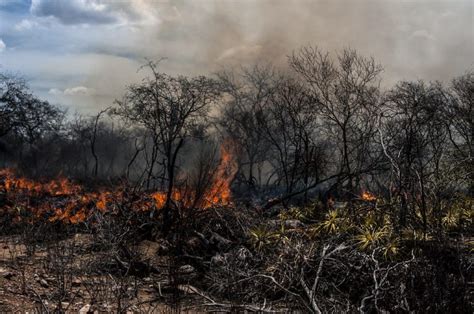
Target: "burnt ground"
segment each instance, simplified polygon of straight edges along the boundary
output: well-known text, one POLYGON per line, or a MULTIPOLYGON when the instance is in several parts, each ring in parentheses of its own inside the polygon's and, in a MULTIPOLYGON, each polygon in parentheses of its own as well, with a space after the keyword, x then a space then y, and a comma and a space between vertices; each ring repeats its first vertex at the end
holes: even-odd
MULTIPOLYGON (((126 313, 162 313, 175 312, 177 307, 169 305, 176 297, 176 292, 171 289, 168 277, 169 257, 157 255, 160 243, 145 240, 133 248, 140 260, 146 260, 150 269, 141 271, 137 276, 126 274, 121 275, 111 252, 94 250, 94 236, 86 234, 76 234, 70 238, 46 245, 39 245, 31 251, 16 237, 0 236, 0 313, 21 312, 48 312, 61 311, 69 313, 99 313, 120 311, 126 313)), ((181 307, 179 312, 199 313, 191 304, 199 304, 203 297, 196 294, 197 289, 187 285, 180 285, 178 289, 181 307)), ((186 265, 177 270, 184 275, 193 276, 193 267, 186 265)))
POLYGON ((407 313, 429 312, 438 313, 472 313, 474 295, 472 269, 473 261, 472 231, 465 225, 454 225, 442 240, 428 235, 422 238, 411 229, 400 234, 387 232, 388 225, 375 214, 367 214, 373 205, 362 202, 360 206, 330 215, 318 206, 303 208, 279 209, 279 215, 268 215, 252 209, 230 207, 209 209, 180 222, 166 238, 158 231, 144 227, 149 216, 131 218, 109 215, 98 224, 68 225, 25 224, 13 235, 0 235, 0 313, 164 313, 251 312, 296 313, 317 312, 311 305, 312 301, 326 312, 384 312, 407 313), (318 281, 315 294, 307 293, 305 287, 318 281), (370 222, 374 227, 361 229, 370 222))

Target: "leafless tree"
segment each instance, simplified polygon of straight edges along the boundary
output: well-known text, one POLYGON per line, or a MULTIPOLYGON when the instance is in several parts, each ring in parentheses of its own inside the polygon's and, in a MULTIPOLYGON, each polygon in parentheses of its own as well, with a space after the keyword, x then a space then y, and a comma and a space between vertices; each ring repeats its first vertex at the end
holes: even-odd
POLYGON ((322 178, 326 164, 324 146, 320 139, 318 116, 313 106, 312 99, 308 90, 301 84, 292 78, 284 78, 279 84, 262 110, 266 111, 267 115, 259 117, 259 122, 263 131, 264 137, 271 149, 266 155, 272 165, 277 176, 276 183, 282 183, 286 188, 286 194, 291 193, 297 188, 305 188, 322 178))
POLYGON ((277 73, 269 66, 258 65, 248 68, 243 68, 241 73, 237 75, 233 72, 229 71, 224 71, 217 74, 218 76, 221 88, 225 95, 221 115, 218 123, 225 132, 226 136, 231 138, 236 146, 240 147, 242 154, 239 163, 239 173, 250 190, 254 190, 258 180, 255 171, 260 168, 265 160, 268 145, 266 143, 261 126, 261 121, 267 113, 266 113, 264 104, 268 102, 276 86, 275 82, 278 81, 277 73), (243 172, 247 169, 247 173, 243 172))
POLYGON ((455 160, 461 164, 464 172, 470 180, 470 193, 474 194, 474 171, 473 167, 474 145, 474 87, 474 72, 471 71, 453 80, 451 88, 451 100, 448 107, 448 119, 450 126, 448 130, 450 140, 454 149, 454 154, 455 160))
POLYGON ((102 110, 97 113, 93 120, 92 131, 89 138, 90 144, 91 154, 93 155, 94 159, 93 176, 97 177, 98 173, 99 165, 99 160, 96 151, 96 145, 99 128, 99 123, 102 115, 110 109, 108 108, 102 110))
MULTIPOLYGON (((368 302, 373 302, 374 307, 377 312, 382 312, 379 304, 384 294, 391 289, 393 290, 400 287, 394 285, 390 286, 389 276, 392 276, 399 269, 407 268, 411 262, 416 261, 412 251, 412 258, 408 260, 403 260, 399 262, 383 267, 381 261, 378 260, 377 255, 379 249, 374 249, 370 255, 365 257, 373 264, 372 278, 373 282, 373 287, 369 295, 366 296, 361 300, 359 310, 360 313, 367 313, 368 302)), ((405 294, 403 296, 403 289, 401 289, 400 299, 399 303, 403 304, 402 309, 409 311, 410 308, 405 294)), ((403 283, 399 286, 403 287, 403 283)))
POLYGON ((156 164, 166 169, 167 191, 166 202, 164 208, 164 225, 169 226, 171 222, 171 197, 175 184, 178 156, 186 140, 192 137, 202 136, 207 126, 206 119, 210 104, 216 100, 219 94, 214 81, 204 77, 187 78, 183 76, 174 77, 158 72, 158 63, 150 61, 144 67, 151 71, 151 76, 144 79, 142 83, 130 86, 122 100, 116 100, 118 106, 115 111, 119 115, 129 121, 148 130, 152 143, 152 154, 148 171, 147 187, 149 187, 156 164), (164 159, 162 163, 158 160, 161 155, 164 159))
POLYGON ((434 175, 439 175, 441 159, 446 148, 447 132, 443 111, 446 103, 446 97, 442 87, 438 84, 427 85, 422 82, 400 82, 386 97, 386 105, 383 115, 381 142, 384 152, 391 163, 394 174, 396 195, 400 200, 399 222, 402 227, 406 225, 406 221, 410 207, 412 215, 418 206, 420 209, 423 226, 426 230, 427 222, 427 194, 426 190, 429 178, 434 175))
POLYGON ((360 174, 371 170, 374 166, 374 160, 379 155, 373 152, 375 145, 371 145, 375 132, 375 125, 374 112, 376 112, 379 101, 379 75, 382 71, 382 67, 372 58, 366 58, 359 55, 356 51, 349 49, 343 50, 334 62, 329 53, 325 53, 316 47, 304 47, 290 55, 289 61, 291 66, 307 83, 311 91, 314 103, 314 108, 320 116, 321 120, 327 131, 326 135, 335 149, 334 153, 336 172, 345 175, 345 187, 350 192, 354 192, 360 178, 360 174))
MULTIPOLYGON (((9 135, 17 140, 20 147, 21 148, 26 144, 29 151, 29 161, 32 166, 37 166, 38 156, 38 150, 42 143, 42 140, 53 133, 58 133, 62 125, 64 114, 61 110, 45 101, 39 99, 31 93, 25 81, 11 75, 0 73, 0 138, 9 135)), ((18 149, 20 153, 20 160, 23 160, 23 153, 22 149, 18 149)))

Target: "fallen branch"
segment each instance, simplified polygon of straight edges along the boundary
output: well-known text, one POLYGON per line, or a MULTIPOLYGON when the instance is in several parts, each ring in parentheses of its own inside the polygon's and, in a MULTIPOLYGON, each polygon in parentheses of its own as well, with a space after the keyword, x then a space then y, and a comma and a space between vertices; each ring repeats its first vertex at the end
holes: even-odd
POLYGON ((334 248, 331 252, 327 253, 328 248, 329 250, 329 245, 324 246, 321 255, 321 259, 319 263, 315 278, 312 285, 311 290, 304 280, 304 274, 303 267, 301 270, 300 284, 301 284, 308 298, 311 305, 312 310, 317 314, 321 314, 321 311, 316 301, 316 292, 320 277, 323 268, 324 262, 327 259, 332 255, 338 252, 347 248, 348 247, 342 244, 334 248))
POLYGON ((276 205, 283 203, 283 202, 303 193, 307 192, 315 188, 319 185, 325 182, 332 180, 336 178, 343 178, 346 176, 341 176, 341 174, 337 174, 329 177, 325 179, 319 181, 301 190, 294 192, 291 193, 278 198, 275 198, 270 200, 263 206, 263 210, 267 210, 276 205))
POLYGON ((208 303, 201 304, 200 306, 211 307, 229 308, 234 310, 235 309, 241 309, 251 311, 255 311, 261 313, 284 313, 284 310, 274 310, 270 308, 267 308, 266 303, 266 299, 262 306, 251 305, 245 304, 241 304, 221 303, 217 302, 209 296, 195 287, 190 285, 178 285, 178 289, 185 293, 192 294, 196 294, 202 297, 208 301, 208 303))

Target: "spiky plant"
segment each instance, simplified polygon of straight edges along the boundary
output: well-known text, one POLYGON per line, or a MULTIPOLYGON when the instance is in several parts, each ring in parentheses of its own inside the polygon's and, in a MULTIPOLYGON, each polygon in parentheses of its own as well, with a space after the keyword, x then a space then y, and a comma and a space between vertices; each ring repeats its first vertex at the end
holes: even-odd
POLYGON ((474 215, 474 206, 472 200, 469 198, 465 198, 457 201, 451 206, 447 209, 445 214, 442 219, 442 223, 444 227, 448 229, 460 227, 464 225, 471 225, 474 215))
POLYGON ((367 228, 374 228, 376 224, 376 218, 374 213, 370 213, 368 214, 367 214, 364 220, 364 226, 367 228))
POLYGON ((359 234, 354 237, 360 249, 363 250, 373 248, 380 244, 382 241, 387 235, 385 228, 363 228, 362 230, 361 228, 359 234))
POLYGON ((400 244, 397 238, 392 238, 384 245, 383 250, 383 254, 385 258, 391 258, 395 256, 399 253, 400 248, 400 244))
POLYGON ((343 229, 344 218, 342 216, 339 211, 335 210, 330 210, 326 215, 325 220, 320 223, 319 228, 325 232, 328 233, 332 234, 337 232, 343 229))
POLYGON ((459 222, 459 213, 455 210, 452 208, 450 208, 442 219, 442 223, 444 227, 449 229, 458 227, 459 222))
POLYGON ((258 251, 262 250, 269 245, 273 243, 277 238, 278 240, 278 234, 275 233, 265 227, 261 226, 249 231, 250 232, 250 242, 254 249, 258 251))
POLYGON ((272 235, 272 240, 276 240, 280 241, 284 243, 288 243, 289 239, 287 235, 287 231, 284 223, 282 222, 280 225, 279 229, 273 232, 272 235))

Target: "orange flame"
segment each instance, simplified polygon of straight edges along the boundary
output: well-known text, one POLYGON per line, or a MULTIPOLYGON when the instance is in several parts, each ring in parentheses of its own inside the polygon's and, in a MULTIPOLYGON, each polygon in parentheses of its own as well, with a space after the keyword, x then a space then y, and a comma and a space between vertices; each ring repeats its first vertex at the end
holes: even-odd
MULTIPOLYGON (((123 191, 117 189, 109 191, 87 192, 79 185, 73 183, 65 178, 60 178, 46 182, 41 182, 22 177, 16 177, 12 169, 0 169, 0 191, 4 190, 9 205, 0 206, 0 210, 6 210, 11 212, 28 211, 31 215, 24 219, 43 218, 51 222, 58 222, 74 224, 85 222, 96 212, 113 212, 113 201, 119 201, 124 199, 123 191)), ((231 203, 231 182, 237 171, 237 164, 231 152, 231 145, 227 141, 221 147, 219 164, 213 176, 212 184, 199 203, 195 202, 195 193, 177 189, 173 191, 171 197, 173 201, 178 202, 187 207, 207 208, 219 205, 227 205, 231 203)), ((145 193, 129 204, 132 211, 147 211, 156 208, 160 209, 166 204, 166 193, 159 191, 151 194, 145 193)), ((17 215, 16 220, 21 220, 23 216, 17 215)))
POLYGON ((4 210, 21 208, 31 213, 33 217, 38 218, 45 217, 48 221, 53 222, 60 221, 64 223, 70 223, 74 224, 84 222, 90 215, 94 208, 102 212, 107 211, 107 198, 111 192, 91 193, 84 192, 81 186, 73 183, 65 178, 60 178, 43 183, 20 177, 16 177, 12 169, 2 169, 0 172, 0 191, 4 190, 8 199, 14 204, 13 207, 6 205, 0 208, 4 210), (52 199, 59 197, 59 201, 52 199), (56 205, 61 203, 61 207, 56 205))
POLYGON ((367 191, 364 191, 361 195, 361 199, 365 201, 374 201, 378 198, 376 196, 371 193, 367 191))
POLYGON ((98 208, 101 212, 105 212, 107 209, 108 198, 110 194, 109 192, 104 192, 99 194, 98 199, 95 204, 96 204, 97 210, 98 208))
MULTIPOLYGON (((175 202, 179 202, 185 206, 190 206, 195 205, 199 208, 207 208, 219 205, 229 205, 231 202, 231 183, 237 171, 237 163, 232 153, 231 152, 232 146, 229 141, 225 141, 221 146, 220 151, 220 162, 214 174, 208 174, 213 176, 213 180, 209 188, 206 192, 199 204, 195 204, 194 200, 196 196, 194 192, 187 193, 176 189, 172 191, 171 199, 175 202)), ((166 193, 160 191, 152 194, 156 207, 161 208, 166 204, 166 193)))
POLYGON ((208 193, 205 194, 203 207, 206 208, 216 205, 227 205, 231 203, 231 183, 237 171, 238 166, 233 154, 232 153, 232 144, 230 141, 226 141, 221 145, 220 152, 220 162, 214 175, 214 179, 208 193))
POLYGON ((16 178, 12 170, 10 169, 2 169, 0 172, 0 177, 4 177, 4 181, 3 185, 6 191, 16 190, 20 190, 34 194, 47 193, 51 195, 68 195, 80 192, 81 188, 80 186, 72 184, 68 179, 64 178, 60 178, 56 180, 52 180, 49 182, 44 184, 33 181, 26 178, 16 178))

